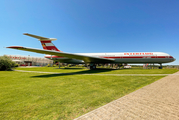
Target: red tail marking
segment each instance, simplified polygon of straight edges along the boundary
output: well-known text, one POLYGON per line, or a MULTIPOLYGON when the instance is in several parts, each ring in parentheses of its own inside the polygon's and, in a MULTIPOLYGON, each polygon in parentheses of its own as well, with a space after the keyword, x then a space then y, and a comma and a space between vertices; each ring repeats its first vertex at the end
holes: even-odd
POLYGON ((49 41, 41 41, 41 43, 51 43, 50 39, 49 41))
POLYGON ((43 49, 47 50, 51 50, 63 52, 61 51, 55 47, 55 45, 53 45, 53 44, 50 40, 48 41, 40 41, 42 45, 43 49), (52 44, 53 46, 46 46, 45 42, 46 43, 52 43, 52 44))

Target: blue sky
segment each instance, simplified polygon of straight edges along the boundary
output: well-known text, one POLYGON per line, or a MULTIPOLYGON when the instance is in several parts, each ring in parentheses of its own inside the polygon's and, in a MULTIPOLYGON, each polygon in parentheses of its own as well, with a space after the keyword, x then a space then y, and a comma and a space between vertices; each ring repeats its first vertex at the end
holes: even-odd
POLYGON ((179 14, 179 1, 177 0, 106 0, 13 0, 0 1, 0 55, 8 54, 9 55, 26 55, 42 57, 45 55, 22 51, 4 48, 4 47, 16 45, 37 48, 42 48, 39 41, 33 38, 23 35, 23 33, 30 33, 46 37, 57 38, 57 41, 52 42, 60 49, 65 52, 77 53, 110 52, 164 52, 174 56, 177 60, 171 64, 179 65, 179 14))

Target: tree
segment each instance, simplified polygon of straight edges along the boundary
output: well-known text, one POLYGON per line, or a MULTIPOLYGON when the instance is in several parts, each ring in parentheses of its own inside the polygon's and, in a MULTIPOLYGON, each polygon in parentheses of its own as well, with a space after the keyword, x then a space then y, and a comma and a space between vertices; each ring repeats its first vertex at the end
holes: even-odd
POLYGON ((10 68, 15 66, 15 64, 11 59, 6 56, 0 56, 0 70, 10 70, 12 69, 10 68))

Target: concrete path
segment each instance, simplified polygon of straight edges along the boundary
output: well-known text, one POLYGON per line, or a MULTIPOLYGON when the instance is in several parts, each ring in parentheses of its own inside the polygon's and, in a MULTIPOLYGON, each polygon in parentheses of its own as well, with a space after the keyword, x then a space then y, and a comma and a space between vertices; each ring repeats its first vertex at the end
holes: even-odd
POLYGON ((165 77, 155 82, 136 91, 125 96, 105 105, 86 114, 75 119, 76 120, 179 120, 179 76, 175 74, 179 74, 179 72, 176 73, 165 77))
POLYGON ((82 73, 62 73, 50 72, 36 71, 31 71, 19 70, 15 70, 13 71, 23 72, 27 72, 42 73, 54 74, 69 75, 91 75, 106 76, 161 76, 174 75, 178 75, 179 77, 179 73, 177 74, 96 74, 82 73))

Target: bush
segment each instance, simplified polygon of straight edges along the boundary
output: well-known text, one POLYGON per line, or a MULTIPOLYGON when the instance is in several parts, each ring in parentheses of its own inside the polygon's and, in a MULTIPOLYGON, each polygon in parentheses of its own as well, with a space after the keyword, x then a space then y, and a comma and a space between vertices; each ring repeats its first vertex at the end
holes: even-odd
POLYGON ((20 65, 19 64, 15 64, 14 67, 19 67, 20 65))
POLYGON ((9 58, 6 56, 0 56, 0 70, 10 70, 12 69, 10 68, 15 66, 15 62, 14 62, 9 58))
POLYGON ((53 67, 57 67, 59 65, 53 64, 53 67))
POLYGON ((46 66, 46 67, 50 67, 50 64, 49 64, 47 65, 46 66))

